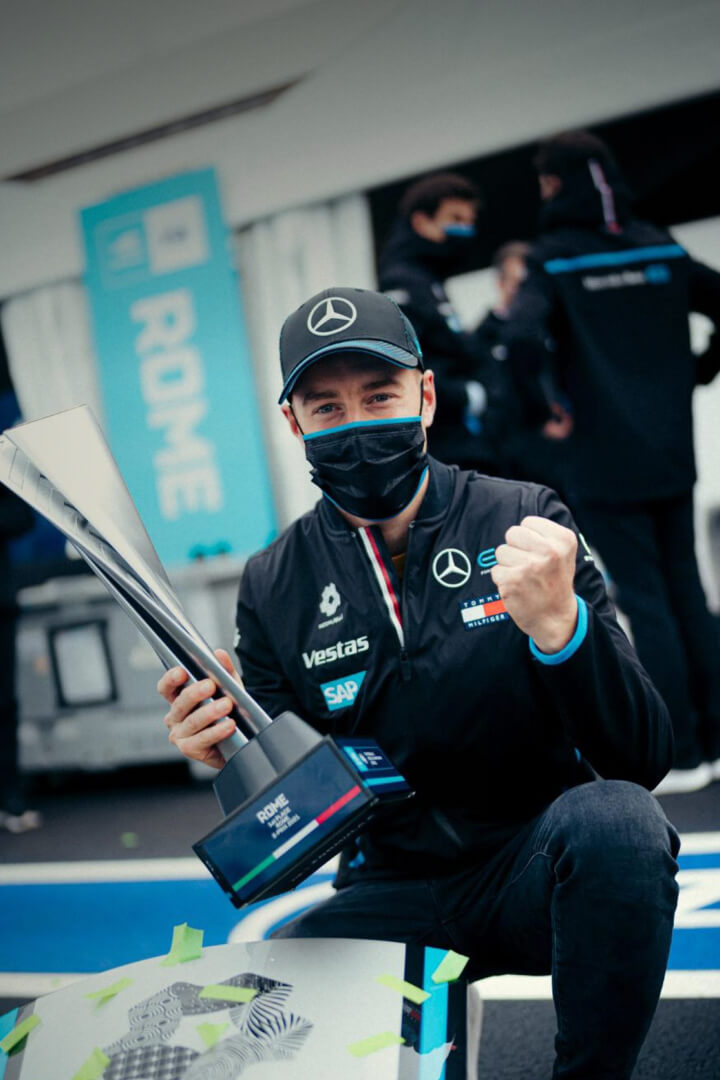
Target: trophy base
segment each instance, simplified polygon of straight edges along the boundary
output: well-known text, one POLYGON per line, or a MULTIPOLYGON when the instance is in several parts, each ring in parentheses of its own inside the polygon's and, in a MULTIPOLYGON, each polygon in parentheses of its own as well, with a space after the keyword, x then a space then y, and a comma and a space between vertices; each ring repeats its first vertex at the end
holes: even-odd
POLYGON ((230 814, 261 790, 281 776, 302 757, 322 742, 322 737, 309 725, 293 713, 285 712, 255 736, 229 759, 213 781, 213 788, 221 810, 225 816, 230 814))
POLYGON ((227 815, 223 822, 192 847, 237 908, 292 889, 338 852, 367 824, 381 804, 410 796, 413 791, 373 740, 360 738, 336 740, 319 735, 295 715, 286 712, 233 756, 215 781, 216 796, 227 815))

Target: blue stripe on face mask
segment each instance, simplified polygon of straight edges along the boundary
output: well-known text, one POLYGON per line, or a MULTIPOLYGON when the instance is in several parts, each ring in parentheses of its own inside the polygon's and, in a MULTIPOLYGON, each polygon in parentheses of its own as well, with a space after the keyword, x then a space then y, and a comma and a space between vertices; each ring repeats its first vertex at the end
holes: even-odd
POLYGON ((460 237, 469 239, 475 237, 476 233, 476 227, 472 225, 460 223, 455 223, 444 226, 443 230, 446 237, 460 237))
POLYGON ((307 434, 303 434, 304 441, 308 441, 330 433, 346 431, 353 429, 364 428, 368 428, 378 426, 387 426, 391 424, 416 423, 422 420, 420 416, 368 420, 352 422, 344 424, 329 427, 325 429, 307 434))

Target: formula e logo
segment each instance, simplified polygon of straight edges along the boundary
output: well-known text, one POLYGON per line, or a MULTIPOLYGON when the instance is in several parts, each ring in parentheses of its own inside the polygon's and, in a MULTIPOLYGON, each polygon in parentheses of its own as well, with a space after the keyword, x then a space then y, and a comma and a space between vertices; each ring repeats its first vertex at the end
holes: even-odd
POLYGON ((367 671, 361 671, 338 680, 322 684, 321 688, 328 710, 334 711, 351 706, 355 701, 367 671))
POLYGON ((447 548, 438 553, 435 557, 432 564, 432 572, 435 579, 438 583, 448 588, 459 588, 467 582, 471 574, 471 564, 469 558, 463 551, 453 548, 447 548))
POLYGON ((497 564, 496 549, 494 548, 489 548, 480 552, 477 557, 477 563, 484 572, 488 572, 491 568, 497 564))
POLYGON ((319 605, 319 609, 322 614, 329 618, 334 616, 341 603, 341 597, 335 583, 331 581, 323 590, 319 605))
POLYGON ((357 317, 357 311, 355 305, 350 301, 342 297, 335 296, 319 301, 310 311, 306 324, 309 331, 316 336, 329 336, 346 330, 353 325, 357 317))
POLYGON ((309 653, 303 652, 303 659, 307 670, 325 664, 369 650, 369 640, 366 634, 357 638, 346 641, 341 641, 322 649, 314 649, 309 653))

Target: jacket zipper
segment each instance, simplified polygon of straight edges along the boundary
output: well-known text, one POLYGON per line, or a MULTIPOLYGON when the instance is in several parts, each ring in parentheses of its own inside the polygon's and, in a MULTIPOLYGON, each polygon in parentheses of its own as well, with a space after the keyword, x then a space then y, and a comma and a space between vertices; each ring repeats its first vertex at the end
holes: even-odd
POLYGON ((404 569, 401 581, 401 590, 400 603, 401 615, 404 632, 404 639, 400 654, 400 667, 402 680, 408 682, 412 675, 412 664, 409 655, 407 636, 407 630, 408 624, 405 618, 407 608, 406 603, 406 585, 408 573, 409 553, 415 521, 409 522, 404 569))
MULTIPOLYGON (((361 527, 356 534, 363 548, 375 582, 379 589, 391 622, 400 646, 400 670, 403 681, 408 681, 411 676, 411 665, 406 646, 401 607, 402 599, 397 597, 392 587, 390 578, 375 541, 369 528, 361 527)), ((401 597, 404 590, 404 584, 401 590, 401 597)))

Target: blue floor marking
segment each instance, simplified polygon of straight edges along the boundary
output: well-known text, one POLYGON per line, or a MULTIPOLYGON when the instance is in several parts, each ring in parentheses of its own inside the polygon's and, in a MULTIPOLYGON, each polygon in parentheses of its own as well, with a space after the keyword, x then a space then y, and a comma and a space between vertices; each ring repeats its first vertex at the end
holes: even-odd
POLYGON ((0 925, 10 930, 0 943, 0 970, 38 972, 93 972, 169 952, 173 925, 184 922, 205 931, 204 944, 221 944, 239 920, 239 914, 213 880, 166 881, 9 885, 0 889, 0 925))
POLYGON ((679 929, 674 930, 667 970, 682 970, 687 971, 716 970, 720 969, 720 926, 711 928, 679 929))
MULTIPOLYGON (((210 878, 167 881, 127 881, 51 884, 0 884, 0 972, 62 973, 67 972, 92 973, 168 952, 174 924, 186 922, 205 931, 205 945, 224 944, 243 917, 267 905, 266 933, 297 915, 302 908, 302 886, 296 891, 299 903, 289 916, 273 910, 274 898, 238 912, 215 882, 210 878)), ((679 856, 680 870, 699 874, 707 870, 709 889, 699 899, 698 910, 712 914, 710 926, 680 926, 675 928, 668 966, 670 970, 720 970, 720 851, 679 856)), ((316 874, 305 883, 310 886, 327 880, 327 874, 316 874)))
POLYGON ((689 870, 698 868, 703 869, 716 869, 720 868, 720 852, 714 853, 700 853, 684 854, 681 849, 678 861, 681 870, 689 870))

